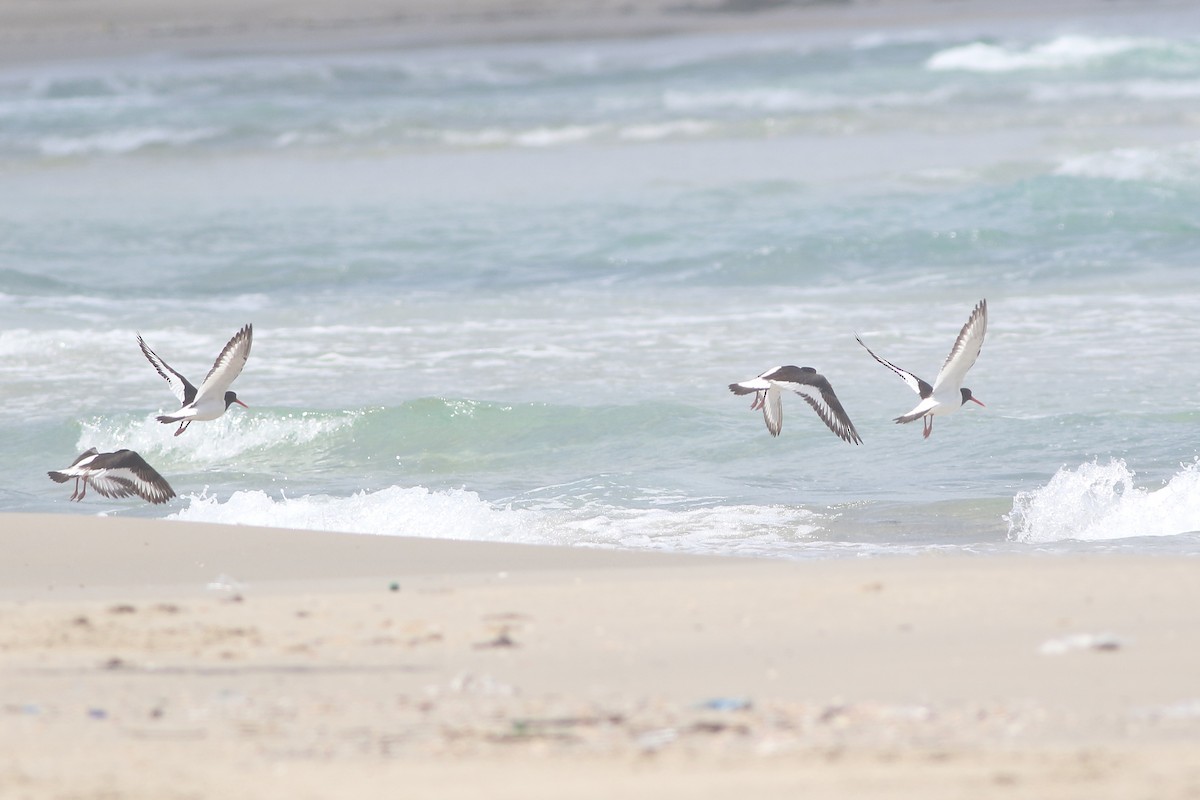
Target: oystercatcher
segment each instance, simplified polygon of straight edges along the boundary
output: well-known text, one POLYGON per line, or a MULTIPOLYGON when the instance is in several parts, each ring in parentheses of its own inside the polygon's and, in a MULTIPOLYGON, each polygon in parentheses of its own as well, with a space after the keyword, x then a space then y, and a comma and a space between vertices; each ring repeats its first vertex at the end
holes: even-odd
POLYGON ((79 502, 85 497, 89 484, 101 495, 111 498, 121 498, 136 495, 153 504, 163 503, 174 497, 175 493, 165 479, 136 452, 124 449, 109 453, 100 453, 93 447, 78 456, 70 466, 60 471, 48 471, 49 477, 60 484, 75 478, 75 490, 70 499, 79 502))
POLYGON ((167 382, 181 404, 181 408, 172 414, 158 416, 157 420, 162 424, 182 423, 175 432, 175 436, 181 435, 193 421, 205 421, 217 419, 234 403, 248 408, 229 387, 241 372, 249 356, 252 342, 252 324, 247 324, 233 336, 225 346, 198 390, 183 376, 168 365, 147 345, 139 333, 136 338, 144 355, 167 382))
POLYGON ((861 440, 828 380, 811 367, 798 367, 789 365, 772 368, 753 379, 729 385, 730 391, 738 395, 755 394, 751 410, 762 409, 766 426, 772 436, 779 436, 782 426, 782 413, 781 390, 789 390, 801 395, 834 434, 849 443, 860 444, 861 440))
POLYGON ((895 423, 907 423, 923 418, 923 437, 928 438, 932 431, 934 416, 951 414, 969 401, 985 406, 983 402, 974 397, 970 389, 961 386, 967 372, 974 364, 980 352, 987 327, 987 300, 981 300, 973 310, 971 316, 962 328, 946 360, 932 385, 875 354, 856 334, 856 339, 874 359, 894 372, 920 396, 921 400, 911 411, 895 419, 895 423))

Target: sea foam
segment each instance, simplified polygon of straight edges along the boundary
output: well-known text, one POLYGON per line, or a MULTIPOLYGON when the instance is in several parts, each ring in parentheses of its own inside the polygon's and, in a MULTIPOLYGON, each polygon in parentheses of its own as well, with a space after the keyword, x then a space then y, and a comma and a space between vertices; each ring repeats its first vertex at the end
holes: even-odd
POLYGON ((1021 70, 1040 70, 1076 68, 1140 48, 1153 46, 1154 42, 1127 37, 1093 37, 1072 35, 1058 37, 1050 41, 1024 48, 979 42, 947 48, 932 55, 925 63, 926 68, 933 71, 961 71, 991 73, 1011 72, 1021 70))
POLYGON ((1010 514, 1006 516, 1010 540, 1034 544, 1071 540, 1098 541, 1147 536, 1165 536, 1200 531, 1200 467, 1196 462, 1186 465, 1160 489, 1149 490, 1135 486, 1135 475, 1122 460, 1113 459, 1106 464, 1092 462, 1081 464, 1077 469, 1061 468, 1044 487, 1016 494, 1010 514))
POLYGON ((820 514, 800 507, 735 505, 684 509, 629 509, 593 503, 577 508, 520 508, 508 503, 494 503, 467 489, 433 490, 422 487, 391 486, 377 491, 361 491, 348 496, 269 494, 260 490, 236 491, 224 499, 207 494, 187 497, 188 506, 168 518, 177 520, 383 535, 399 535, 429 538, 598 547, 617 547, 685 552, 781 556, 802 545, 819 529, 820 514))
POLYGON ((347 497, 308 495, 300 497, 272 496, 260 490, 236 491, 224 501, 209 495, 189 497, 189 506, 169 517, 180 520, 384 535, 404 535, 428 538, 463 539, 482 541, 536 541, 539 522, 532 512, 494 507, 481 499, 476 493, 461 489, 436 492, 420 487, 394 487, 374 492, 360 492, 347 497))
POLYGON ((44 138, 38 145, 41 155, 57 157, 92 155, 121 155, 152 147, 181 147, 218 136, 218 132, 212 129, 170 130, 163 128, 129 128, 118 130, 105 131, 78 137, 52 136, 44 138))
POLYGON ((303 411, 255 415, 235 410, 214 421, 196 422, 180 438, 173 435, 178 426, 159 423, 153 415, 133 419, 97 417, 82 421, 76 447, 81 450, 95 446, 103 450, 126 448, 137 451, 145 457, 165 457, 170 465, 206 468, 215 463, 237 463, 267 450, 305 445, 352 424, 363 412, 325 412, 303 411))
POLYGON ((440 136, 441 140, 448 145, 462 147, 477 147, 514 146, 532 148, 543 148, 574 144, 594 139, 607 131, 607 126, 587 125, 567 125, 563 126, 548 126, 519 130, 510 130, 492 127, 479 130, 457 131, 443 131, 440 136))
POLYGON ((1115 148, 1108 151, 1071 156, 1063 160, 1055 169, 1055 174, 1063 176, 1104 179, 1124 182, 1143 181, 1186 183, 1193 181, 1200 172, 1200 143, 1191 142, 1164 148, 1139 147, 1129 148, 1115 148))

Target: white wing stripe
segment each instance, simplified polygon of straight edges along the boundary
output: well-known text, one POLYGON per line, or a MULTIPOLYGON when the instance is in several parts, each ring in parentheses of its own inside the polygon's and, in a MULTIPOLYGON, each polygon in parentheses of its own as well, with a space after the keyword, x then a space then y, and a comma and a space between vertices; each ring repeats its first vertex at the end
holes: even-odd
POLYGON ((943 386, 953 387, 956 391, 960 387, 967 373, 978 358, 987 328, 987 307, 986 300, 981 300, 973 310, 971 315, 960 331, 952 348, 934 383, 935 392, 943 386))
POLYGON ((827 379, 810 367, 798 367, 789 365, 773 368, 753 379, 729 385, 730 390, 737 394, 747 394, 758 391, 758 398, 751 408, 762 408, 765 424, 772 436, 778 436, 782 429, 782 391, 787 390, 800 394, 831 432, 848 443, 860 444, 861 440, 827 379))
MULTIPOLYGON (((48 473, 53 480, 61 483, 72 478, 85 480, 84 493, 89 486, 102 496, 113 498, 123 498, 134 494, 152 503, 162 503, 176 496, 167 481, 136 452, 125 450, 108 453, 97 453, 96 448, 91 448, 76 459, 72 466, 63 470, 48 473)), ((73 500, 82 497, 71 496, 73 500)))
POLYGON ((235 334, 225 346, 197 392, 196 401, 199 405, 204 398, 211 396, 221 398, 243 369, 249 356, 252 342, 252 325, 248 324, 235 334))
POLYGON ((802 397, 832 432, 840 438, 851 443, 861 443, 861 440, 851 422, 830 388, 828 398, 825 392, 825 387, 816 387, 797 384, 786 384, 794 391, 802 397))
POLYGON ((135 494, 153 503, 174 497, 174 493, 162 478, 155 473, 156 481, 129 468, 113 468, 99 471, 90 479, 93 486, 102 494, 109 496, 123 497, 135 494), (111 495, 106 493, 105 488, 120 493, 111 495))
POLYGON ((782 396, 778 386, 773 385, 766 391, 766 400, 763 405, 764 420, 769 431, 773 436, 778 436, 782 427, 782 396))

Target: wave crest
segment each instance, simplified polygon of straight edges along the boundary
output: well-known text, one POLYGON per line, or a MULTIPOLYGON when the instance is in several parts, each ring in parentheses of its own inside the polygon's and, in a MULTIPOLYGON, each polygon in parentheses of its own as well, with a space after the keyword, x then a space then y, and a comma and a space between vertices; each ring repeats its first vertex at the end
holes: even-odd
POLYGON ((167 426, 157 422, 154 415, 132 419, 99 417, 83 421, 76 447, 81 451, 94 445, 104 450, 126 448, 134 450, 148 458, 159 456, 171 464, 207 467, 213 464, 244 463, 247 458, 273 450, 307 444, 354 423, 364 412, 329 412, 301 411, 271 414, 234 411, 216 420, 195 423, 180 437, 173 436, 176 425, 167 426))
POLYGON ((1055 174, 1068 177, 1093 178, 1124 182, 1146 181, 1167 182, 1183 184, 1194 181, 1200 173, 1200 143, 1192 142, 1165 148, 1118 148, 1103 152, 1079 155, 1064 159, 1055 170, 1055 174))
POLYGON ((1186 466, 1160 489, 1152 491, 1135 487, 1133 473, 1122 460, 1112 459, 1106 465, 1095 462, 1081 464, 1077 469, 1061 468, 1044 487, 1016 494, 1010 514, 1005 517, 1009 527, 1008 539, 1024 543, 1039 544, 1068 540, 1098 541, 1147 536, 1169 536, 1200 530, 1200 468, 1195 462, 1186 466))
POLYGON ((487 541, 530 541, 529 534, 536 535, 539 525, 532 512, 492 507, 473 492, 460 489, 436 492, 420 487, 393 487, 374 492, 359 492, 347 497, 311 496, 275 498, 260 490, 236 491, 224 502, 213 496, 205 495, 188 497, 189 506, 169 517, 179 520, 357 533, 487 541))
POLYGON ((237 491, 223 501, 211 495, 187 496, 188 506, 168 518, 179 520, 368 534, 538 544, 645 549, 738 555, 782 555, 819 530, 820 514, 802 508, 733 505, 686 509, 629 509, 590 503, 578 508, 517 508, 509 504, 494 504, 465 489, 435 491, 422 487, 391 486, 377 491, 361 491, 349 496, 307 495, 299 497, 273 496, 259 490, 237 491))
POLYGON ((1077 68, 1090 65, 1108 58, 1143 49, 1159 49, 1170 44, 1150 40, 1127 37, 1096 37, 1069 35, 1058 37, 1049 41, 1023 48, 980 42, 974 42, 945 49, 933 54, 924 64, 930 71, 959 71, 989 73, 999 73, 1026 70, 1047 70, 1077 68))
POLYGON ((123 155, 150 148, 181 148, 203 141, 217 138, 220 132, 210 128, 201 128, 181 130, 147 127, 102 131, 80 136, 48 136, 37 144, 42 155, 56 157, 103 155, 123 155))

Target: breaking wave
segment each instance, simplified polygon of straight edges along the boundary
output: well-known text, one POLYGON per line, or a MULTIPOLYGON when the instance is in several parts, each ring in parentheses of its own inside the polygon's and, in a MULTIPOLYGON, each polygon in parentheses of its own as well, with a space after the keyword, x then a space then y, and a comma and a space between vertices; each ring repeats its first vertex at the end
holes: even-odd
POLYGON ((1200 174, 1200 143, 1194 142, 1164 148, 1138 147, 1118 148, 1107 151, 1073 156, 1063 160, 1055 170, 1055 174, 1064 176, 1103 179, 1126 182, 1141 181, 1184 183, 1192 181, 1200 174))
POLYGON ((357 411, 337 412, 304 411, 248 414, 234 411, 214 421, 194 423, 185 434, 179 437, 172 435, 177 426, 158 423, 154 415, 132 418, 98 417, 82 421, 76 446, 79 451, 95 446, 105 450, 128 448, 173 467, 209 468, 213 464, 252 463, 257 455, 286 448, 292 451, 350 426, 365 413, 357 411))
POLYGON ((941 50, 929 57, 924 65, 931 71, 960 71, 986 73, 1001 73, 1025 70, 1050 70, 1073 69, 1091 66, 1114 57, 1135 53, 1172 55, 1195 58, 1197 53, 1182 50, 1186 46, 1162 40, 1128 37, 1096 37, 1065 34, 1048 41, 1023 47, 978 41, 941 50))
POLYGON ((218 132, 211 129, 174 130, 148 127, 97 132, 89 135, 73 137, 65 136, 52 136, 42 139, 38 146, 42 155, 57 157, 96 155, 122 155, 148 148, 181 148, 217 136, 218 132))
POLYGON ((1153 490, 1136 487, 1134 474, 1123 461, 1114 459, 1105 464, 1096 462, 1084 463, 1075 469, 1061 468, 1044 487, 1016 494, 1010 514, 1006 516, 1009 540, 1033 544, 1040 544, 1068 540, 1099 541, 1148 536, 1167 536, 1200 531, 1200 463, 1188 464, 1159 489, 1153 490))
POLYGON ((822 515, 799 507, 733 505, 686 509, 633 509, 591 504, 578 508, 520 508, 486 501, 474 492, 462 489, 435 491, 422 487, 392 486, 375 492, 359 492, 349 496, 310 495, 291 497, 258 491, 236 491, 226 499, 205 495, 187 497, 188 506, 169 517, 176 520, 428 538, 625 548, 734 555, 778 556, 801 545, 818 530, 822 515))

